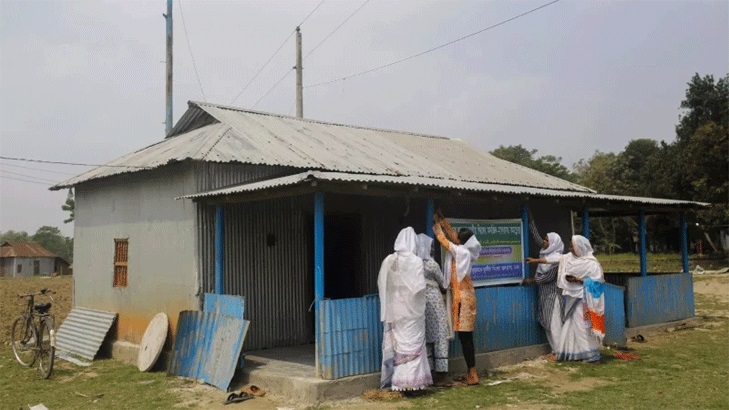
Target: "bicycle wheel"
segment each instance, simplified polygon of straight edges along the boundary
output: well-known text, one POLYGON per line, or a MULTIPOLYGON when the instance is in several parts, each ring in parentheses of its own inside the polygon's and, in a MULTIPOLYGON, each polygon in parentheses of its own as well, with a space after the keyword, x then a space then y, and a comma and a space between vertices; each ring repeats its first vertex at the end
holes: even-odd
POLYGON ((53 369, 55 350, 54 342, 52 339, 53 330, 49 322, 42 322, 40 329, 38 349, 38 354, 39 364, 38 368, 39 376, 45 379, 49 378, 53 369))
POLYGON ((22 365, 28 367, 33 365, 37 357, 36 341, 37 339, 37 332, 31 321, 22 316, 15 320, 12 326, 11 336, 12 338, 12 349, 17 361, 22 365))

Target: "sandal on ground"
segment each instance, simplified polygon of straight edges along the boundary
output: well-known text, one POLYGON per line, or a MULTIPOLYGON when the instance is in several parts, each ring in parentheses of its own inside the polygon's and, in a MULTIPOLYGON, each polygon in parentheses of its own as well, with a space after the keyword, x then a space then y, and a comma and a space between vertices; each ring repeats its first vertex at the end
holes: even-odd
POLYGON ((266 395, 266 391, 260 388, 255 385, 251 385, 251 386, 243 388, 240 392, 245 393, 252 395, 252 396, 261 397, 266 395))
POLYGON ((255 397, 245 392, 240 392, 242 393, 232 393, 229 395, 224 403, 224 405, 241 402, 247 400, 252 399, 255 397))
POLYGON ((449 388, 454 386, 454 383, 446 381, 440 381, 433 383, 433 387, 440 388, 449 388))

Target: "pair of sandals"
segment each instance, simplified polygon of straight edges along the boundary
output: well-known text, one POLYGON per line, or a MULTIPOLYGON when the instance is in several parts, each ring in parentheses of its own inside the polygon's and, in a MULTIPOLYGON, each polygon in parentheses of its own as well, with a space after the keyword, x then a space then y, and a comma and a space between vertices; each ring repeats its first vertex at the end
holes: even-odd
POLYGON ((232 393, 229 395, 224 403, 225 405, 233 403, 237 403, 251 399, 255 397, 260 397, 265 396, 266 392, 262 389, 254 385, 242 389, 240 393, 232 393))

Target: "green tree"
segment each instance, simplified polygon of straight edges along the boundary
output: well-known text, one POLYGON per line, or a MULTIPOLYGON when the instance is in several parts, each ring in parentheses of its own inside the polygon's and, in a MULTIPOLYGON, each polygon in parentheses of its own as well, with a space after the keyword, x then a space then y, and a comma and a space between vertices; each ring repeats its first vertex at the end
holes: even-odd
POLYGON ((32 237, 32 241, 39 243, 45 248, 63 258, 69 262, 72 262, 73 256, 73 240, 62 235, 60 231, 57 227, 45 226, 41 226, 32 237))
POLYGON ((10 241, 11 242, 27 242, 31 241, 31 238, 27 232, 23 231, 18 231, 8 230, 0 233, 0 242, 10 241))
POLYGON ((574 181, 574 175, 561 162, 562 158, 551 155, 536 157, 537 149, 528 150, 520 144, 513 146, 500 146, 490 153, 499 158, 563 179, 570 181, 574 181))
POLYGON ((716 83, 712 74, 701 77, 697 72, 688 84, 684 100, 680 103, 680 108, 685 110, 679 117, 679 122, 676 126, 676 137, 678 142, 682 142, 692 137, 700 127, 708 123, 713 123, 726 127, 729 123, 729 74, 716 83))
POLYGON ((61 207, 63 211, 66 211, 70 213, 68 218, 64 220, 64 223, 69 223, 74 221, 75 219, 75 199, 68 197, 64 205, 61 207))

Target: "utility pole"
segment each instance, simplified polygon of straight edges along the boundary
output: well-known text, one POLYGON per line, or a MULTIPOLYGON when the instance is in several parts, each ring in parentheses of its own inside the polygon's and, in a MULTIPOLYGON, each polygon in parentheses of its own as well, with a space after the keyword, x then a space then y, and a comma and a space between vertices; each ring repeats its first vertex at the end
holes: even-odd
POLYGON ((166 105, 165 136, 169 135, 172 129, 173 123, 173 41, 173 19, 172 4, 173 0, 167 0, 167 13, 163 15, 166 20, 166 105))
POLYGON ((296 29, 296 99, 296 117, 303 118, 303 79, 302 54, 302 39, 300 29, 298 26, 296 29))

